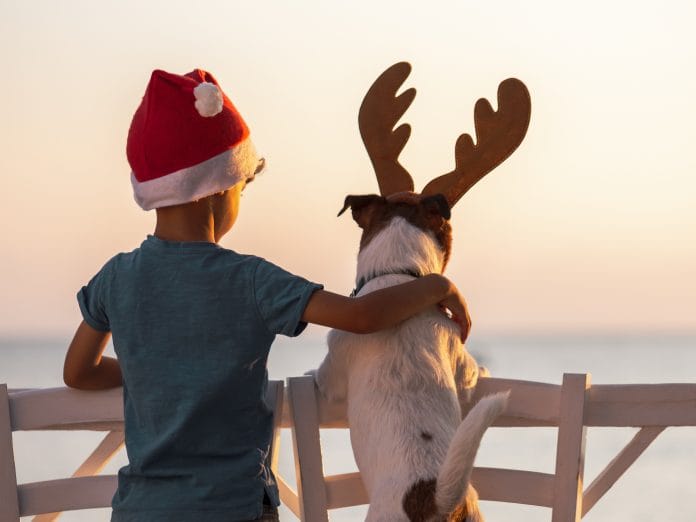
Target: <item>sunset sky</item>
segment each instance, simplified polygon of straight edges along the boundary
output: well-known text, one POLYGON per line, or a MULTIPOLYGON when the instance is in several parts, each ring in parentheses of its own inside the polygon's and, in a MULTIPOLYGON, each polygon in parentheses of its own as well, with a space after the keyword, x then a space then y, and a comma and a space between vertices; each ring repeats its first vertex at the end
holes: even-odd
POLYGON ((473 130, 473 106, 479 96, 495 101, 497 83, 510 76, 521 78, 530 90, 533 108, 529 132, 517 152, 467 194, 453 210, 454 248, 448 273, 467 298, 477 335, 489 332, 696 332, 696 3, 691 1, 485 2, 346 2, 118 1, 0 1, 0 63, 6 78, 1 82, 0 161, 2 200, 0 215, 4 245, 0 263, 0 336, 63 335, 74 330, 80 319, 74 293, 115 253, 134 249, 154 227, 154 214, 142 211, 133 201, 125 152, 127 129, 153 68, 184 74, 197 66, 212 72, 249 124, 255 145, 267 159, 268 169, 243 195, 240 219, 222 246, 260 255, 331 290, 348 294, 353 285, 359 231, 348 215, 335 218, 346 194, 374 193, 378 186, 358 134, 357 111, 366 89, 381 71, 396 61, 411 61, 414 70, 405 85, 419 91, 404 119, 414 130, 401 158, 420 190, 431 178, 453 169, 455 137, 473 130))

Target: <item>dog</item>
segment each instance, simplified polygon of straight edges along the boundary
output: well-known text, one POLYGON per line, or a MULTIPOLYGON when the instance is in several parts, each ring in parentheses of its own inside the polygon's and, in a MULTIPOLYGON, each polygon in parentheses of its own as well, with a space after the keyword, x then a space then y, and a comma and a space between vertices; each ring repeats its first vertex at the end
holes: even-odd
MULTIPOLYGON (((462 421, 462 406, 467 407, 481 370, 460 339, 460 329, 435 306, 389 330, 363 336, 333 329, 328 336, 328 354, 314 374, 320 392, 330 401, 346 401, 352 448, 370 500, 367 522, 482 521, 477 494, 470 481, 474 458, 485 431, 506 408, 507 393, 485 397, 475 404, 462 421)), ((486 100, 478 100, 475 111, 478 144, 465 134, 458 139, 455 151, 457 166, 454 171, 431 181, 419 195, 413 192, 413 180, 396 159, 411 133, 407 125, 391 130, 413 100, 415 92, 412 88, 396 98, 395 93, 410 72, 410 66, 402 62, 387 69, 374 83, 363 100, 359 117, 361 133, 377 175, 381 195, 347 196, 340 214, 349 209, 362 231, 354 295, 358 296, 432 273, 442 273, 449 261, 452 241, 451 208, 471 186, 515 151, 526 132, 530 111, 529 95, 521 81, 511 79, 501 83, 498 93, 499 110, 495 113, 486 100)))

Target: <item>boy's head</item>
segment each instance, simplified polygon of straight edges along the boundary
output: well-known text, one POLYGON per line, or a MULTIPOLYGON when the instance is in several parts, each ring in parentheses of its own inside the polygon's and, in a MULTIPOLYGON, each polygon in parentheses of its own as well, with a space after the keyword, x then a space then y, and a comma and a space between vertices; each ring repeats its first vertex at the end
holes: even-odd
POLYGON ((253 178, 263 165, 263 160, 259 158, 249 137, 249 129, 232 103, 222 91, 211 74, 198 68, 188 74, 178 75, 159 70, 153 71, 144 96, 132 120, 127 143, 127 156, 132 169, 131 178, 136 202, 145 210, 174 206, 197 201, 212 195, 221 193, 240 183, 253 178))

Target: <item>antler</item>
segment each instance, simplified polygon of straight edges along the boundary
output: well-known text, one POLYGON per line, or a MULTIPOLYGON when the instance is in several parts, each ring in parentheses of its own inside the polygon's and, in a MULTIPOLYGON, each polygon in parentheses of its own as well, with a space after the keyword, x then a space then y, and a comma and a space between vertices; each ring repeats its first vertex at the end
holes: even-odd
POLYGON ((398 192, 414 190, 413 180, 407 171, 398 161, 398 157, 410 136, 411 128, 407 123, 394 129, 395 124, 403 115, 414 99, 416 92, 412 87, 396 97, 396 92, 411 72, 411 65, 403 61, 392 66, 382 73, 372 85, 365 96, 359 111, 359 125, 362 138, 376 174, 381 194, 385 196, 398 192))
POLYGON ((470 134, 462 134, 458 139, 455 146, 455 170, 430 181, 423 190, 421 194, 428 195, 443 193, 451 207, 477 182, 512 154, 522 141, 527 131, 531 110, 531 103, 529 93, 524 84, 515 78, 509 78, 501 83, 498 90, 498 112, 494 111, 486 99, 480 99, 476 102, 474 113, 477 142, 475 146, 470 134))

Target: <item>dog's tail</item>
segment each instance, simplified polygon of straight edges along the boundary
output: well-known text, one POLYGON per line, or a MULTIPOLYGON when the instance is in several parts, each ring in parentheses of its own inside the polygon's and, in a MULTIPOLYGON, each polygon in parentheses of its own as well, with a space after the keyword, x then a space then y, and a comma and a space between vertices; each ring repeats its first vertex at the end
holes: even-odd
MULTIPOLYGON (((446 514, 453 512, 462 501, 468 488, 476 454, 485 431, 504 410, 508 401, 509 392, 503 392, 484 397, 475 405, 458 427, 448 449, 446 457, 437 477, 435 497, 436 505, 439 513, 446 514)), ((471 520, 477 520, 475 513, 469 513, 471 520)))

